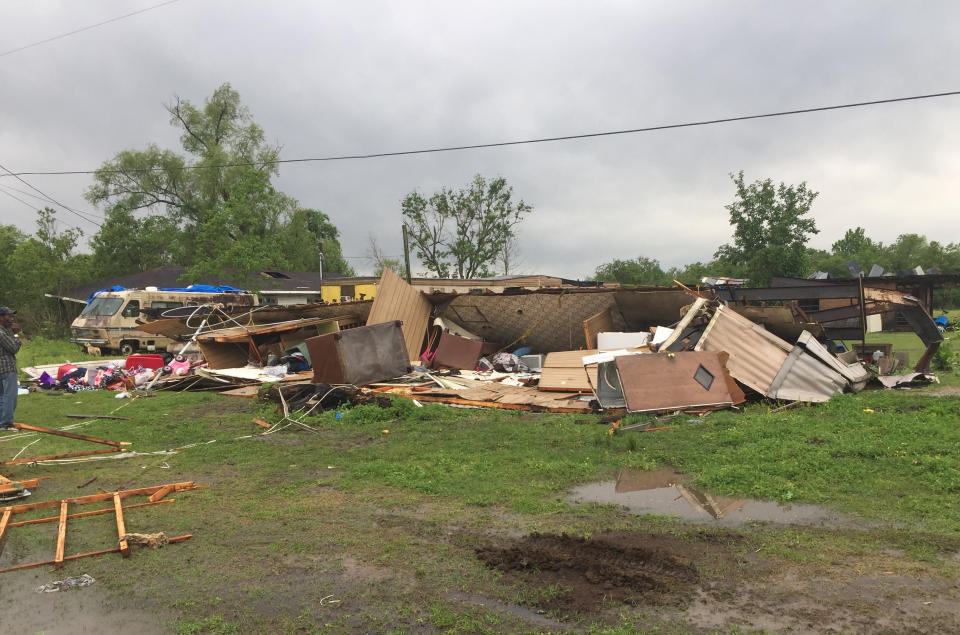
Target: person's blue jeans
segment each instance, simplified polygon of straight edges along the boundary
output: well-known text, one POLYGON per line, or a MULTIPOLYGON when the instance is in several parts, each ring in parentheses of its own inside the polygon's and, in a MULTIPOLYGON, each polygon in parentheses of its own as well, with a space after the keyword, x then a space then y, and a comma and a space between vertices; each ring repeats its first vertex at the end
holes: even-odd
POLYGON ((19 383, 18 385, 18 374, 15 372, 0 373, 0 425, 11 424, 14 422, 14 412, 17 404, 19 383))

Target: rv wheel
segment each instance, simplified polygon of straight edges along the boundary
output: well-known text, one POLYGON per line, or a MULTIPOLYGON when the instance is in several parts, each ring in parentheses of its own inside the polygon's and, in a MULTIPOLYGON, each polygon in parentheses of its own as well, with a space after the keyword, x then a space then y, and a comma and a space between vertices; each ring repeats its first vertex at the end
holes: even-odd
POLYGON ((122 356, 130 356, 136 351, 136 347, 134 343, 129 341, 125 341, 121 343, 119 350, 122 356))

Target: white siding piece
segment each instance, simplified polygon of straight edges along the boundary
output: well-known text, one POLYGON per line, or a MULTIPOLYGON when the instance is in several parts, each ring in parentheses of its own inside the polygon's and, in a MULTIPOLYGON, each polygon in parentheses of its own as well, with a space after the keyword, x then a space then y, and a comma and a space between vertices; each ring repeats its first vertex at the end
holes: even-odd
POLYGON ((674 329, 672 334, 660 345, 660 350, 665 350, 676 341, 680 337, 684 330, 690 323, 694 317, 698 315, 707 301, 705 298, 697 298, 696 300, 674 329))
POLYGON ((841 375, 850 383, 850 387, 853 392, 858 392, 863 389, 869 377, 869 373, 859 362, 850 364, 845 363, 832 354, 808 332, 804 330, 798 339, 798 345, 803 346, 809 354, 813 355, 841 375))
POLYGON ((645 346, 649 340, 650 333, 645 331, 638 332, 601 332, 597 334, 597 348, 602 351, 645 346))

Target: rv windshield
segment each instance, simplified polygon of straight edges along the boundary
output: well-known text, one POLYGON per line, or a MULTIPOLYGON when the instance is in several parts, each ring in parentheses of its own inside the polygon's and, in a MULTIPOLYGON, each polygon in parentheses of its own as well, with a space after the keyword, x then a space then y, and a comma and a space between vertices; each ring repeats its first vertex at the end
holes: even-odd
POLYGON ((113 316, 118 310, 123 302, 123 298, 95 298, 81 313, 82 316, 113 316))

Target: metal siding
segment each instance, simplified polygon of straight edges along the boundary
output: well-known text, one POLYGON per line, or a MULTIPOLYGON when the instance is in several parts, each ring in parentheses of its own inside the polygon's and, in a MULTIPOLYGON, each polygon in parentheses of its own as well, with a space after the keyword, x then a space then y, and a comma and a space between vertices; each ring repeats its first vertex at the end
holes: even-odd
POLYGON ((699 351, 727 352, 730 356, 727 367, 731 375, 739 381, 762 394, 766 394, 786 359, 791 346, 779 338, 767 332, 760 326, 722 306, 717 308, 713 318, 695 348, 699 351))

